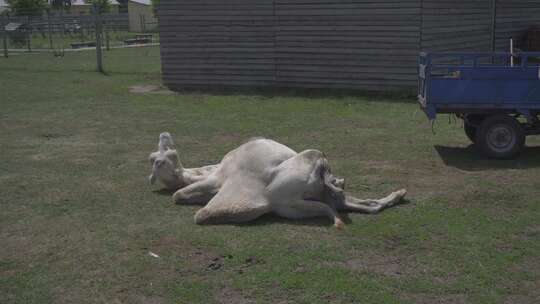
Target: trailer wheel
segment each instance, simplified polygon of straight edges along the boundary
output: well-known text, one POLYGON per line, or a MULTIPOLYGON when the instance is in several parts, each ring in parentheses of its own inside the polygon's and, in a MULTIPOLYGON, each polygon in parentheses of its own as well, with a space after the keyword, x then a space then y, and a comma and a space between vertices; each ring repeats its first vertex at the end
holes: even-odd
POLYGON ((466 122, 464 122, 464 130, 467 137, 474 143, 476 142, 476 134, 477 128, 466 122))
POLYGON ((495 115, 487 118, 480 125, 476 133, 476 143, 483 154, 489 157, 499 159, 510 159, 517 156, 525 144, 525 134, 523 129, 519 122, 515 118, 505 115, 495 115))
POLYGON ((486 114, 466 114, 464 118, 463 116, 464 124, 464 129, 466 136, 472 141, 470 142, 476 143, 476 134, 478 129, 482 122, 487 116, 486 114))

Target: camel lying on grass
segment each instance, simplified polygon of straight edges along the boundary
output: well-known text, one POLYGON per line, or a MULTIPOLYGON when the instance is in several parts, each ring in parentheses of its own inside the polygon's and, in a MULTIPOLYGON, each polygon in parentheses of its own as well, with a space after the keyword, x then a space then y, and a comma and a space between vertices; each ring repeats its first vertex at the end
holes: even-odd
POLYGON ((152 174, 148 177, 152 184, 157 180, 164 184, 168 189, 177 190, 172 197, 177 204, 199 204, 205 206, 195 214, 195 223, 200 224, 240 223, 251 221, 267 213, 273 213, 285 218, 295 219, 325 216, 330 218, 339 229, 345 225, 336 211, 355 211, 367 213, 376 213, 399 202, 407 194, 404 189, 392 193, 385 198, 363 200, 344 194, 344 180, 331 174, 330 167, 324 154, 316 150, 306 150, 298 153, 286 146, 269 139, 252 139, 226 154, 219 164, 195 168, 184 168, 180 161, 170 133, 165 132, 159 135, 158 151, 150 154, 149 158, 152 165, 152 174))

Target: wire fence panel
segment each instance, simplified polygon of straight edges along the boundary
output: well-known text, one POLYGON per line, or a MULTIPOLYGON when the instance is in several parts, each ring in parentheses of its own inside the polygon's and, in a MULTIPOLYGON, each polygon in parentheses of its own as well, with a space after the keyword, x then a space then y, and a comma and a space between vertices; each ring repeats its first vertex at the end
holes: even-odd
MULTIPOLYGON (((17 52, 41 52, 46 51, 55 52, 59 50, 89 48, 96 47, 96 16, 92 11, 88 14, 75 15, 56 10, 51 10, 41 15, 31 15, 21 11, 11 15, 5 14, 0 16, 0 31, 2 39, 0 46, 4 53, 17 52)), ((118 47, 143 44, 152 44, 159 43, 159 35, 154 31, 157 27, 155 19, 149 18, 143 18, 139 15, 131 15, 127 13, 109 13, 98 15, 101 26, 101 35, 104 39, 103 47, 118 47)))

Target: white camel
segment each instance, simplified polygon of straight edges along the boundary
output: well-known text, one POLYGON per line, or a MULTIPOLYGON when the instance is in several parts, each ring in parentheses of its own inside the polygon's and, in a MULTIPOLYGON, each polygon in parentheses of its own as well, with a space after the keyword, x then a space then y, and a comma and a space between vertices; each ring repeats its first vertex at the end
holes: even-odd
POLYGON ((316 150, 308 150, 298 153, 286 146, 269 139, 252 139, 226 154, 219 164, 195 168, 184 168, 180 161, 170 133, 160 133, 158 151, 150 154, 149 158, 152 165, 152 174, 148 177, 152 184, 157 180, 164 184, 168 189, 177 190, 172 197, 177 204, 197 204, 206 205, 195 214, 195 223, 200 224, 239 223, 251 221, 269 212, 285 218, 295 219, 325 216, 330 218, 338 228, 342 228, 344 224, 337 211, 355 211, 374 214, 397 203, 407 194, 405 189, 394 192, 382 199, 360 199, 344 194, 344 180, 332 175, 325 154, 316 150))

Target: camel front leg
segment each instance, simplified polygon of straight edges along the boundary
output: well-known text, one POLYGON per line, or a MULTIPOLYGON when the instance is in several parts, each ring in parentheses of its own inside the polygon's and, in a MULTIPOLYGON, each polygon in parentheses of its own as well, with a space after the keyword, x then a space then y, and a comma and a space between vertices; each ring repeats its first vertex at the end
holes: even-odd
POLYGON ((402 189, 397 191, 393 192, 389 195, 381 199, 360 199, 347 195, 342 203, 336 205, 337 210, 355 211, 373 214, 377 213, 383 209, 393 206, 401 201, 407 192, 405 189, 402 189))
POLYGON ((196 182, 201 181, 207 178, 211 174, 219 168, 219 164, 215 165, 209 165, 197 168, 185 168, 181 167, 178 171, 178 175, 182 178, 184 182, 188 185, 192 184, 196 182))
POLYGON ((208 178, 195 182, 175 192, 173 196, 173 201, 177 204, 195 204, 204 205, 208 203, 214 196, 218 192, 219 188, 218 181, 214 178, 208 178))

